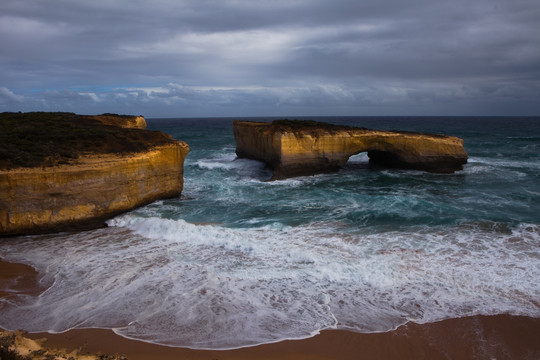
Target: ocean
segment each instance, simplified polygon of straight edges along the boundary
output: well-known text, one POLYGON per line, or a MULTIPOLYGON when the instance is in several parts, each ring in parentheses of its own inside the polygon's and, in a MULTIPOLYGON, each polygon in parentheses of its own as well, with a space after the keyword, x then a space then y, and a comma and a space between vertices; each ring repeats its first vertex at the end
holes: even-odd
MULTIPOLYGON (((271 173, 261 162, 236 158, 231 118, 175 119, 148 119, 149 129, 160 130, 188 143, 192 147, 185 163, 183 197, 159 201, 109 220, 109 227, 85 232, 16 237, 0 239, 0 258, 5 261, 25 263, 37 269, 43 291, 39 296, 15 293, 0 299, 0 327, 14 330, 22 328, 32 332, 62 332, 76 328, 111 328, 119 335, 158 344, 199 349, 229 349, 313 336, 323 329, 335 328, 367 333, 390 331, 408 322, 425 323, 474 315, 512 314, 540 318, 540 118, 509 117, 309 117, 314 120, 384 130, 403 130, 452 135, 462 138, 470 159, 462 171, 451 174, 434 174, 417 171, 373 168, 365 153, 352 156, 340 172, 269 182, 271 173)), ((272 118, 250 118, 245 120, 268 121, 272 118)))

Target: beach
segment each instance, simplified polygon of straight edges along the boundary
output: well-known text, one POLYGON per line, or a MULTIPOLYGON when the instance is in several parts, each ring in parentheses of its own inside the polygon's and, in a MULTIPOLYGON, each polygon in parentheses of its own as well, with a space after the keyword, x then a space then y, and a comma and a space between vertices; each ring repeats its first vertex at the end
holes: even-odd
POLYGON ((436 323, 423 325, 411 324, 405 325, 394 331, 383 333, 362 334, 340 330, 326 330, 311 338, 300 340, 288 340, 276 343, 231 350, 196 350, 163 346, 127 339, 117 335, 112 330, 93 329, 73 330, 60 334, 38 333, 27 334, 28 339, 47 339, 45 346, 57 349, 66 349, 66 354, 82 347, 82 354, 119 354, 131 360, 159 359, 163 360, 184 359, 219 359, 224 360, 231 359, 329 359, 343 360, 354 359, 520 359, 538 359, 540 355, 540 344, 537 339, 540 332, 540 319, 499 315, 490 317, 482 316, 447 320, 436 323))
POLYGON ((502 315, 496 316, 478 316, 459 319, 452 319, 430 324, 420 325, 411 323, 389 332, 364 334, 338 330, 326 330, 311 338, 300 340, 289 340, 276 343, 232 350, 195 350, 162 346, 126 339, 115 334, 110 330, 72 330, 62 334, 49 334, 45 333, 29 334, 32 338, 48 338, 48 343, 51 347, 74 349, 86 343, 85 349, 93 353, 121 354, 132 360, 160 359, 165 360, 182 359, 205 360, 216 359, 223 360, 264 359, 317 360, 403 359, 429 359, 433 360, 442 359, 540 359, 540 319, 502 315))
MULTIPOLYGON (((326 330, 313 337, 300 340, 288 340, 275 343, 230 350, 196 350, 184 348, 164 346, 128 339, 115 334, 112 330, 100 329, 76 329, 58 334, 43 332, 25 334, 28 338, 37 340, 46 338, 45 347, 56 349, 66 349, 66 354, 82 347, 82 353, 123 355, 130 360, 159 359, 163 360, 186 359, 317 359, 442 359, 540 359, 540 319, 521 316, 497 315, 495 316, 476 316, 445 320, 421 325, 409 323, 393 331, 365 334, 341 330, 326 330)), ((20 293, 34 294, 42 291, 37 281, 37 272, 27 265, 0 261, 0 296, 4 299, 16 289, 20 293)))

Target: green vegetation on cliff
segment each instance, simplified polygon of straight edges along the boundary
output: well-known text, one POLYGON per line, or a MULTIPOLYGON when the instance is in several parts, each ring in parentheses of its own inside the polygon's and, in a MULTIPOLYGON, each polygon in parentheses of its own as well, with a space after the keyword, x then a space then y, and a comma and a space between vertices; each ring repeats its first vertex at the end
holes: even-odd
POLYGON ((307 131, 307 132, 320 129, 333 133, 334 132, 352 129, 358 130, 359 129, 365 129, 343 125, 339 125, 311 120, 295 120, 283 119, 281 120, 274 120, 271 125, 278 131, 307 131))
POLYGON ((76 162, 77 157, 86 154, 129 153, 144 151, 156 146, 174 142, 170 136, 161 132, 138 129, 121 128, 116 126, 106 125, 88 116, 62 112, 46 112, 12 113, 5 112, 0 114, 0 169, 10 169, 22 167, 51 166, 76 162))

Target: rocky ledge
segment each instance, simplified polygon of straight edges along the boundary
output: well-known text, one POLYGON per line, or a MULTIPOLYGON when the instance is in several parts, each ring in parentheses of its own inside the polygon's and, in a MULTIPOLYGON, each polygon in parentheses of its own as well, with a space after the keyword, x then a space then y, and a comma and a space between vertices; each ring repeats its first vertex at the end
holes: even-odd
POLYGON ((265 122, 235 121, 233 126, 236 143, 236 153, 238 157, 263 161, 274 170, 272 180, 337 171, 345 164, 350 156, 367 151, 371 163, 386 167, 421 170, 438 173, 452 173, 462 168, 468 157, 463 145, 463 140, 452 136, 416 133, 399 131, 382 131, 335 125, 311 121, 278 120, 271 123, 265 122))
POLYGON ((81 344, 81 346, 70 351, 66 349, 55 349, 47 346, 47 338, 43 338, 35 340, 29 337, 28 333, 19 330, 13 332, 0 329, 0 359, 11 360, 128 360, 125 356, 117 354, 112 355, 99 353, 97 354, 92 354, 84 350, 86 344, 81 344))
POLYGON ((183 186, 183 162, 189 150, 188 144, 176 140, 164 133, 142 129, 146 124, 143 117, 106 114, 99 116, 85 116, 68 113, 1 113, 0 118, 0 236, 41 233, 69 230, 77 230, 103 226, 105 220, 118 214, 163 198, 180 196, 183 186))

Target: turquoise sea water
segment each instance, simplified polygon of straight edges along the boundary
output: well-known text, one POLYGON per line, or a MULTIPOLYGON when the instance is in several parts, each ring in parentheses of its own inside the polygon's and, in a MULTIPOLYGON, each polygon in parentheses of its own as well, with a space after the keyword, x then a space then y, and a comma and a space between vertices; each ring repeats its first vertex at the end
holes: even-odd
MULTIPOLYGON (((191 150, 185 162, 183 198, 160 201, 110 220, 108 228, 80 233, 11 238, 0 241, 0 258, 30 264, 39 271, 45 290, 39 297, 17 296, 0 302, 0 327, 59 332, 74 328, 111 328, 123 336, 174 346, 224 349, 310 336, 325 328, 343 328, 361 332, 385 332, 409 321, 423 323, 478 314, 510 314, 540 317, 540 118, 460 118, 440 117, 354 118, 332 117, 314 120, 378 129, 389 129, 448 134, 463 138, 470 160, 463 170, 450 175, 370 167, 366 153, 353 156, 342 170, 337 173, 266 182, 272 173, 257 161, 236 158, 231 119, 148 119, 149 128, 161 130, 189 143, 191 150)), ((252 118, 266 122, 270 118, 252 118)))

